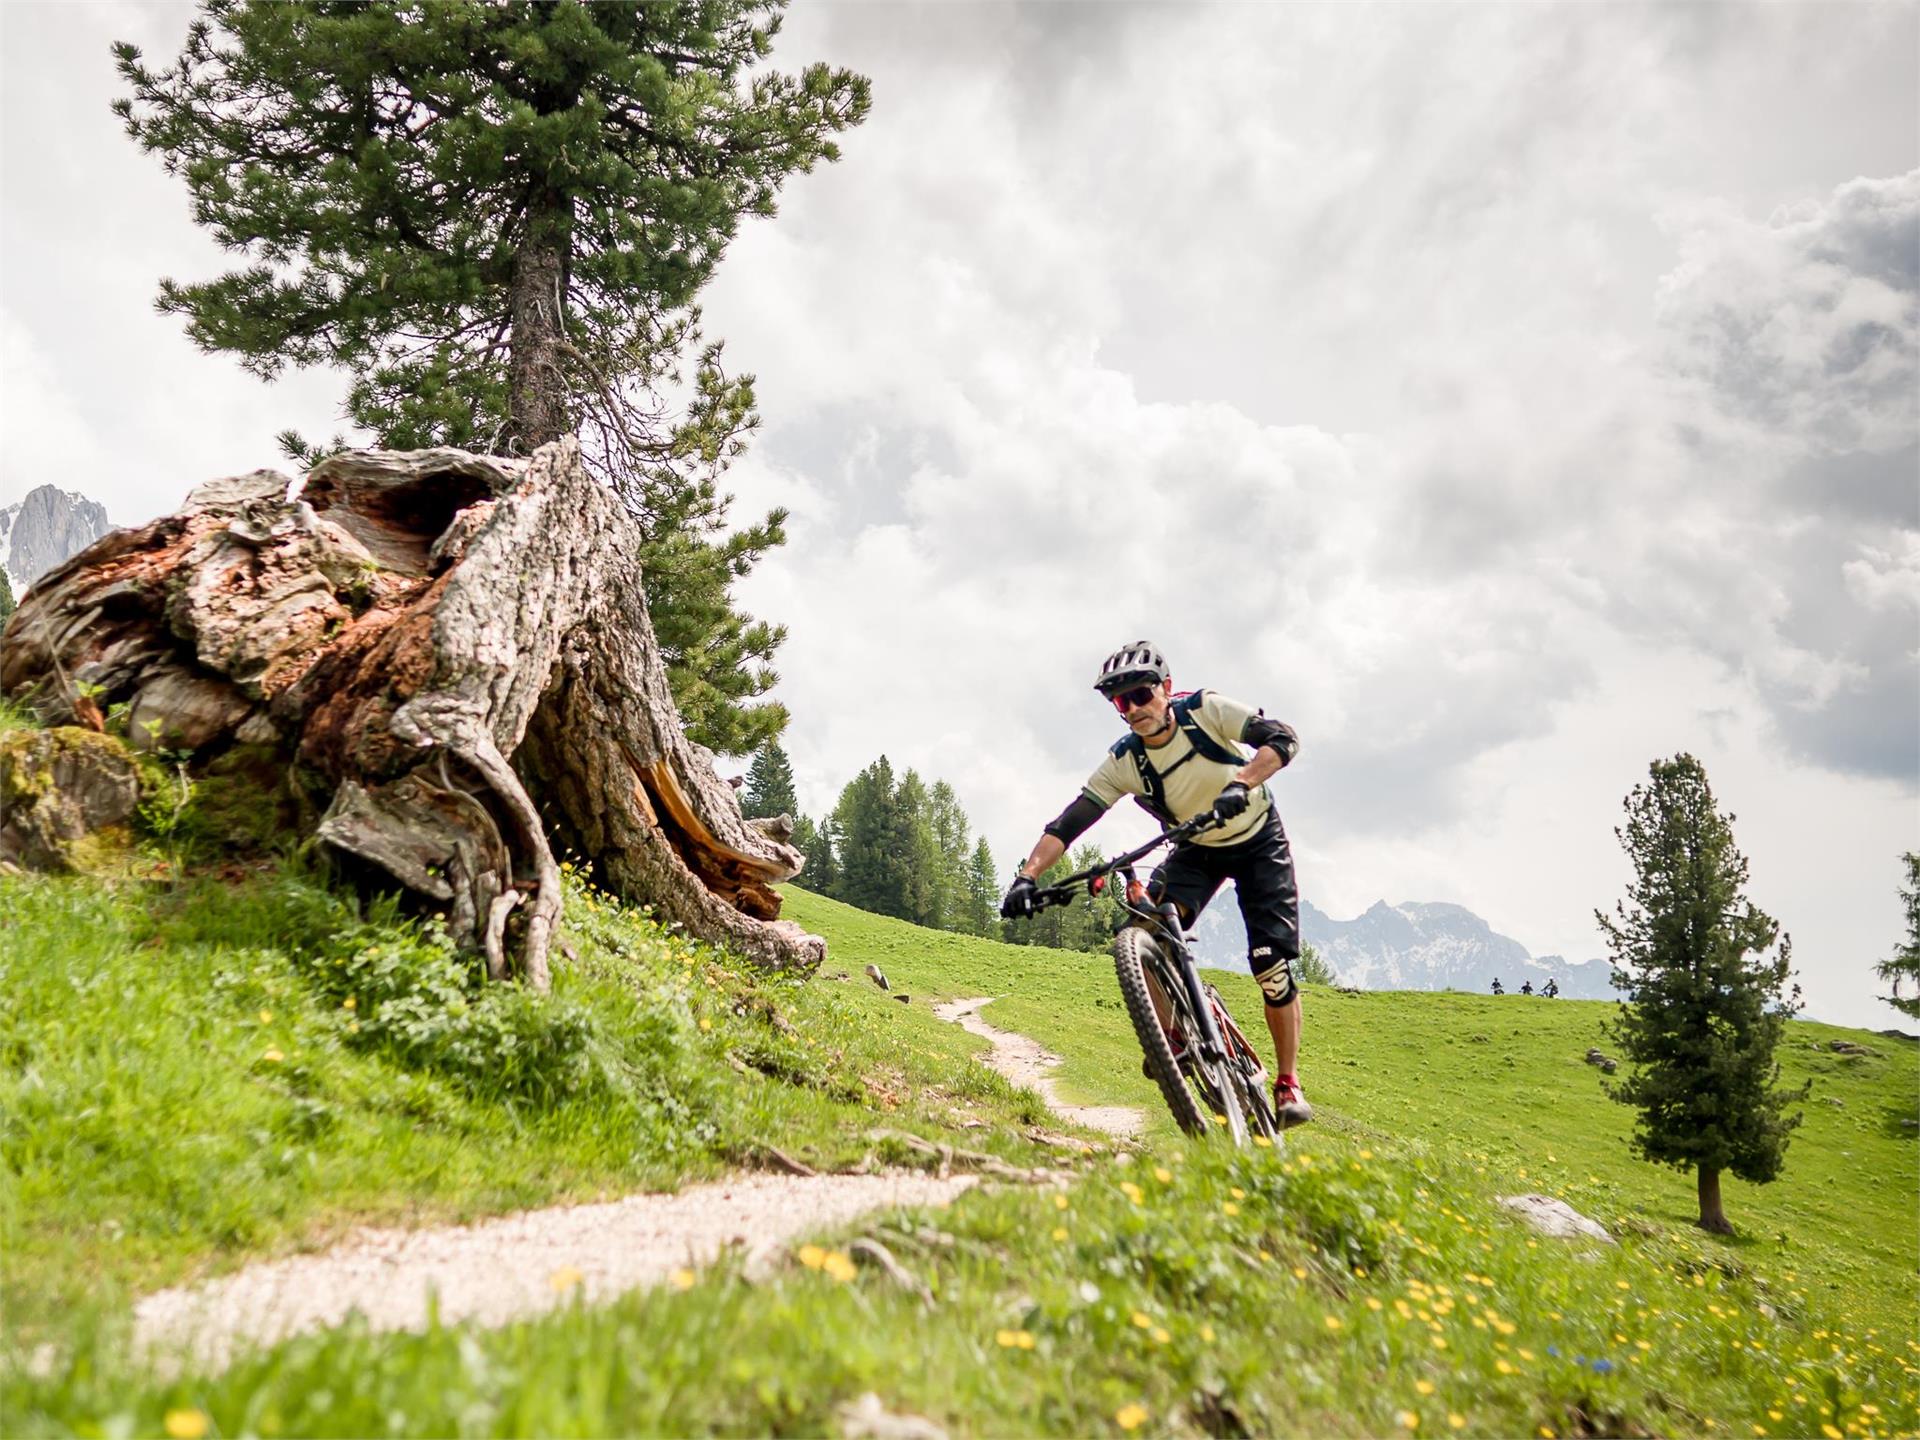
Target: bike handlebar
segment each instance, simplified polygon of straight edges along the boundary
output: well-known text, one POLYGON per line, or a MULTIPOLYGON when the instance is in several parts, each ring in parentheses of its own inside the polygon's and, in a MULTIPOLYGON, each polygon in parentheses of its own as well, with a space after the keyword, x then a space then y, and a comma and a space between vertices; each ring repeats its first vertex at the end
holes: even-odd
POLYGON ((1156 838, 1132 850, 1064 878, 1035 892, 1034 911, 1070 902, 1079 888, 1095 878, 1107 875, 1127 867, 1164 845, 1178 842, 1222 825, 1225 821, 1209 810, 1184 823, 1165 830, 1156 838))

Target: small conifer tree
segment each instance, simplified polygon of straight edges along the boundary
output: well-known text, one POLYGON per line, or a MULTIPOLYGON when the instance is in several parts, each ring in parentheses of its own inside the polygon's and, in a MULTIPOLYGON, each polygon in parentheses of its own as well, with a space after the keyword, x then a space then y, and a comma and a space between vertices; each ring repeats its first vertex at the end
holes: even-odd
POLYGON ((1751 1183, 1768 1183, 1779 1175, 1791 1132, 1803 1118, 1790 1108, 1808 1092, 1779 1088, 1775 1048, 1798 1000, 1782 998, 1790 974, 1791 942, 1742 894, 1749 868, 1733 841, 1732 815, 1718 812, 1702 763, 1685 753, 1651 764, 1649 782, 1635 787, 1625 800, 1626 826, 1616 831, 1636 873, 1613 917, 1595 912, 1613 953, 1613 984, 1626 995, 1610 1033, 1637 1068, 1625 1082, 1609 1089, 1614 1099, 1638 1109, 1632 1148, 1650 1161, 1696 1171, 1700 1227, 1716 1233, 1733 1233, 1721 1199, 1721 1176, 1726 1170, 1751 1183), (1780 941, 1771 959, 1759 954, 1780 941))
POLYGON ((1882 998, 1908 1016, 1920 1017, 1920 852, 1907 852, 1902 856, 1906 882, 1900 891, 1905 907, 1907 933, 1904 942, 1892 957, 1875 965, 1877 976, 1890 983, 1890 993, 1882 998), (1910 996, 1902 995, 1902 986, 1911 982, 1916 992, 1910 996))
POLYGON ((9 579, 4 569, 0 567, 0 625, 4 625, 16 607, 9 579))
POLYGON ((778 743, 769 741, 756 752, 743 788, 741 811, 746 818, 760 818, 778 816, 798 817, 799 813, 790 760, 778 743))

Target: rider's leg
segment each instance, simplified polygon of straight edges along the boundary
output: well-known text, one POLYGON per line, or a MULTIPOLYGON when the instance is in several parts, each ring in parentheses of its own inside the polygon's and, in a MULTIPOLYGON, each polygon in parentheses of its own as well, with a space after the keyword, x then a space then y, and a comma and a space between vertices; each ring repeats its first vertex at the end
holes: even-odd
POLYGON ((1246 851, 1233 876, 1249 940, 1249 965, 1263 993, 1268 1027, 1274 1046, 1276 1065, 1276 1096, 1283 1125, 1304 1123, 1312 1114, 1300 1093, 1297 1070, 1302 1028, 1302 1007, 1294 970, 1300 951, 1297 892, 1289 847, 1282 827, 1276 815, 1256 838, 1235 849, 1246 851))
POLYGON ((1269 1005, 1264 1007, 1267 1024, 1275 1049, 1277 1075, 1295 1075, 1302 1025, 1301 995, 1296 987, 1293 999, 1287 1005, 1280 1007, 1269 1005))

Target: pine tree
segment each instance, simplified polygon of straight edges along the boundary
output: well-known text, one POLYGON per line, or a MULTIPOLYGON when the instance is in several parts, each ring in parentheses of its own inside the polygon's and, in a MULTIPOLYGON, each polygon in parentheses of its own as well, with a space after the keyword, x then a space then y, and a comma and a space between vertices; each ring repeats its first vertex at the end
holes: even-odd
POLYGON ((1294 966, 1295 976, 1299 982, 1325 986, 1333 986, 1338 984, 1337 976, 1330 964, 1323 958, 1315 946, 1308 944, 1302 946, 1301 953, 1294 966))
POLYGON ((875 913, 899 915, 902 909, 897 866, 891 857, 896 831, 895 781, 889 760, 883 755, 844 787, 832 817, 837 839, 838 874, 834 897, 875 913))
POLYGON ((4 569, 0 567, 0 625, 4 625, 15 609, 15 602, 9 579, 4 569))
MULTIPOLYGON (((206 283, 161 282, 159 309, 185 316, 194 342, 269 380, 288 366, 336 365, 352 374, 345 417, 389 448, 450 445, 520 454, 577 429, 588 460, 644 520, 643 578, 674 693, 693 737, 726 754, 743 754, 784 728, 783 708, 753 701, 775 683, 768 663, 784 632, 736 612, 729 590, 783 534, 783 512, 729 536, 719 479, 757 422, 751 376, 729 377, 694 305, 745 214, 770 215, 785 180, 839 154, 832 137, 865 117, 870 89, 864 77, 814 64, 795 77, 765 68, 784 0, 707 0, 702 5, 525 0, 479 5, 362 4, 357 0, 205 0, 174 65, 150 70, 132 44, 114 46, 130 94, 114 103, 130 135, 188 185, 196 219, 245 265, 206 283)), ((289 432, 282 445, 307 464, 323 451, 289 432)))
POLYGON ((1001 894, 992 854, 987 839, 982 835, 976 842, 967 871, 962 929, 968 934, 986 936, 993 934, 1001 894))
POLYGON ((1920 1018, 1920 852, 1906 852, 1902 858, 1905 869, 1906 884, 1900 890, 1906 913, 1907 934, 1904 942, 1891 958, 1876 964, 1876 975, 1890 983, 1890 993, 1882 998, 1906 1015, 1920 1018), (1901 993, 1903 982, 1913 982, 1915 995, 1905 997, 1901 993))
POLYGON ((933 830, 930 794, 916 771, 909 769, 902 777, 895 796, 892 848, 898 909, 887 912, 921 925, 936 929, 942 926, 940 871, 940 858, 933 830))
POLYGON ((933 883, 940 928, 958 931, 966 929, 964 917, 967 911, 968 873, 971 849, 970 824, 956 793, 945 780, 937 780, 928 793, 927 818, 934 850, 933 883))
POLYGON ((1702 764, 1690 754, 1652 763, 1648 784, 1637 785, 1624 802, 1628 821, 1617 833, 1636 873, 1613 917, 1595 912, 1614 956, 1613 984, 1626 994, 1610 1033, 1637 1068, 1627 1081, 1611 1090, 1614 1099, 1638 1109, 1632 1148, 1650 1161, 1696 1171, 1700 1227, 1716 1233, 1733 1233, 1722 1206, 1720 1179, 1724 1170, 1755 1184, 1776 1179, 1799 1114, 1787 1110, 1808 1092, 1780 1088, 1774 1050, 1798 1000, 1782 1000, 1790 972, 1790 941, 1742 894, 1749 867, 1734 844, 1731 815, 1719 814, 1702 764), (1747 959, 1775 944, 1773 958, 1747 959))
POLYGON ((799 809, 794 789, 791 762, 778 743, 769 741, 756 751, 742 791, 741 813, 750 819, 778 816, 798 817, 799 809))
POLYGON ((806 864, 797 881, 805 888, 817 894, 832 895, 837 883, 837 864, 833 839, 833 828, 831 818, 818 826, 803 814, 797 817, 791 844, 805 856, 806 864))

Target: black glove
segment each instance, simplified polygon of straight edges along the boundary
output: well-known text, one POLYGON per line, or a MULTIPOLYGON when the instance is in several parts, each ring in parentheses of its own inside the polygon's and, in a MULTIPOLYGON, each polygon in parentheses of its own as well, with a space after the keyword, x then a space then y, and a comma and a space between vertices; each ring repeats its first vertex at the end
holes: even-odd
POLYGON ((1213 807, 1213 814, 1222 821, 1230 820, 1244 813, 1250 804, 1250 797, 1247 785, 1236 780, 1227 784, 1219 794, 1213 807))
POLYGON ((1022 875, 1013 884, 1003 900, 1000 910, 1001 916, 1008 919, 1028 918, 1036 911, 1035 899, 1037 888, 1035 881, 1030 876, 1022 875))

